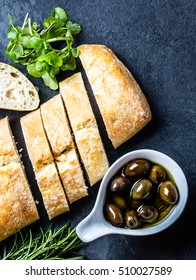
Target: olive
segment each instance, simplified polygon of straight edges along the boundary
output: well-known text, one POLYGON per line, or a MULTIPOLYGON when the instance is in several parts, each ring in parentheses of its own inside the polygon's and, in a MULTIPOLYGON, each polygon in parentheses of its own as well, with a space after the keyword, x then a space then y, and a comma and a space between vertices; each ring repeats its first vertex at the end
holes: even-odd
POLYGON ((135 210, 131 210, 127 212, 126 211, 125 219, 125 223, 126 227, 130 228, 131 229, 138 228, 140 226, 141 222, 141 218, 139 217, 138 216, 136 211, 135 210))
POLYGON ((151 170, 149 178, 151 181, 157 184, 158 184, 165 180, 166 178, 166 173, 164 169, 163 167, 162 169, 162 167, 158 165, 154 165, 151 170))
POLYGON ((136 159, 136 160, 129 162, 125 167, 123 171, 123 173, 125 176, 132 177, 141 177, 145 175, 149 171, 150 167, 150 162, 144 159, 136 159))
POLYGON ((131 199, 130 204, 130 208, 133 210, 137 210, 142 203, 141 201, 137 200, 131 199))
POLYGON ((174 182, 168 180, 168 181, 163 182, 160 186, 159 189, 159 191, 161 199, 168 203, 172 205, 176 204, 176 203, 178 200, 178 193, 177 188, 174 182))
POLYGON ((141 179, 135 183, 131 191, 132 195, 132 198, 135 200, 141 200, 146 199, 150 197, 153 191, 153 185, 151 181, 147 179, 141 179))
POLYGON ((156 208, 150 205, 141 205, 138 209, 137 211, 139 216, 141 217, 143 221, 150 223, 154 222, 157 219, 158 215, 156 208))
POLYGON ((105 216, 108 221, 113 225, 118 227, 123 225, 123 216, 122 212, 120 208, 113 204, 106 204, 105 209, 105 216))
POLYGON ((167 202, 161 199, 160 195, 158 194, 157 194, 154 199, 153 204, 158 211, 161 212, 165 210, 168 206, 167 202))
POLYGON ((128 178, 122 176, 119 176, 115 177, 112 181, 110 185, 110 190, 113 192, 119 192, 127 190, 129 187, 130 189, 130 183, 128 179, 128 178))
POLYGON ((118 194, 114 193, 112 196, 112 202, 121 209, 124 210, 126 210, 128 207, 126 199, 118 194))

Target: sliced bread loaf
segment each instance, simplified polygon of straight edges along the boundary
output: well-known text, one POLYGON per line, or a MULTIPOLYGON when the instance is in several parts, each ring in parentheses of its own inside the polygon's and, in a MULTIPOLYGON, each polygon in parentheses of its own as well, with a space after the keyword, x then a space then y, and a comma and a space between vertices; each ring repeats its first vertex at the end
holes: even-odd
POLYGON ((68 202, 65 196, 64 190, 61 183, 53 158, 46 136, 43 125, 41 117, 40 108, 20 118, 21 120, 21 124, 27 149, 35 174, 39 188, 43 198, 43 201, 50 220, 51 219, 69 210, 68 202))
POLYGON ((61 82, 60 83, 60 92, 63 98, 65 105, 69 118, 71 126, 73 130, 75 139, 79 152, 82 161, 88 178, 91 186, 97 182, 102 179, 109 167, 109 165, 102 141, 99 132, 96 120, 91 107, 90 103, 84 84, 81 73, 77 73, 61 82))
POLYGON ((83 176, 83 174, 76 151, 72 137, 67 117, 65 111, 61 96, 57 95, 41 105, 41 111, 43 122, 48 139, 50 143, 57 167, 69 202, 71 203, 87 195, 87 190, 83 176))
POLYGON ((39 217, 35 203, 29 187, 28 183, 23 166, 21 162, 19 154, 16 147, 10 127, 9 123, 8 118, 0 119, 0 241, 6 238, 30 224, 34 222, 39 219, 39 217))

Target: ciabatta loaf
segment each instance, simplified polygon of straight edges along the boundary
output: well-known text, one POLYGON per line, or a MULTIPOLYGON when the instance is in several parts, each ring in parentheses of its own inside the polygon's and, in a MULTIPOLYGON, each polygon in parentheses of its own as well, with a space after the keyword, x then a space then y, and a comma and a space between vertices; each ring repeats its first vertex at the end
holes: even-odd
POLYGON ((149 122, 151 118, 151 112, 146 98, 130 72, 111 50, 105 46, 101 45, 79 45, 80 58, 90 83, 99 108, 103 118, 108 135, 114 147, 116 148, 133 136, 149 122))
POLYGON ((21 111, 31 111, 37 108, 39 104, 39 98, 38 93, 34 86, 33 85, 20 71, 10 65, 0 62, 0 107, 1 109, 5 109, 21 111))
POLYGON ((0 119, 0 241, 6 238, 30 224, 34 222, 39 219, 39 217, 32 194, 31 193, 25 173, 25 172, 18 153, 9 124, 8 118, 0 119))
POLYGON ((81 73, 77 73, 66 79, 59 84, 60 92, 62 95, 69 118, 71 126, 73 130, 75 139, 79 152, 82 161, 84 165, 85 170, 91 186, 93 185, 101 179, 102 179, 109 167, 109 165, 105 151, 103 145, 99 132, 95 117, 93 113, 87 93, 85 89, 84 83, 82 78, 81 73))
POLYGON ((65 111, 61 96, 57 95, 41 105, 41 111, 43 122, 48 139, 50 143, 51 147, 55 160, 67 197, 70 203, 71 203, 87 195, 87 188, 86 188, 82 170, 79 161, 74 144, 71 133, 67 117, 65 111))
POLYGON ((40 108, 20 118, 21 124, 27 149, 35 174, 39 188, 43 198, 43 201, 50 220, 51 219, 69 210, 68 202, 67 201, 54 161, 46 136, 43 125, 41 117, 40 108))

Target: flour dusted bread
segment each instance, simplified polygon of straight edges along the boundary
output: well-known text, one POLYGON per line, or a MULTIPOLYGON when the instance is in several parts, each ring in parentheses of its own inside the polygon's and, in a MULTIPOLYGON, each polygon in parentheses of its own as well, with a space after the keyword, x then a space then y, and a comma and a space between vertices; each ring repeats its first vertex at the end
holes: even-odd
POLYGON ((0 241, 6 238, 30 224, 34 222, 39 219, 39 217, 32 194, 31 193, 21 161, 13 138, 9 123, 8 118, 0 119, 0 241))
POLYGON ((68 199, 70 203, 74 202, 88 194, 84 179, 83 174, 76 151, 72 137, 67 117, 65 111, 61 96, 58 94, 52 98, 48 101, 41 105, 41 112, 45 130, 50 143, 51 147, 60 176, 68 199))
POLYGON ((69 118, 71 126, 73 130, 75 139, 79 152, 82 161, 89 181, 90 185, 93 185, 101 179, 102 179, 109 167, 107 158, 102 142, 97 125, 88 97, 87 93, 85 89, 81 73, 77 73, 61 82, 59 86, 65 105, 69 118))
POLYGON ((12 66, 4 63, 0 62, 0 107, 1 109, 5 109, 21 111, 29 111, 33 110, 37 108, 39 104, 39 98, 38 93, 34 86, 33 85, 21 72, 12 66))
POLYGON ((80 58, 90 83, 105 124, 108 135, 114 147, 116 148, 133 136, 149 122, 151 118, 151 112, 147 101, 139 86, 129 71, 110 49, 102 45, 79 45, 80 58))
POLYGON ((65 212, 69 210, 68 202, 67 201, 53 158, 45 133, 41 117, 40 109, 38 109, 21 118, 21 124, 28 153, 34 170, 38 185, 42 195, 46 210, 50 219, 65 212))

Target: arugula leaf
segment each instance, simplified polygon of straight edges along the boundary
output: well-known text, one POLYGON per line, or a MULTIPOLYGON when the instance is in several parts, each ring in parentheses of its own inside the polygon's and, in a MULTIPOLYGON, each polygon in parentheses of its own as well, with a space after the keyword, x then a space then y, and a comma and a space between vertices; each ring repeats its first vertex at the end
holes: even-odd
POLYGON ((29 74, 37 78, 42 78, 47 86, 54 90, 58 89, 58 83, 55 76, 61 71, 76 69, 76 63, 75 59, 78 57, 79 53, 77 48, 73 47, 74 41, 74 36, 81 32, 81 26, 68 20, 68 16, 66 11, 60 7, 56 7, 52 11, 50 16, 43 21, 43 28, 41 29, 39 24, 35 22, 32 23, 31 19, 27 13, 21 27, 14 25, 12 16, 8 14, 9 27, 7 36, 10 40, 6 49, 6 55, 10 57, 15 63, 19 63, 27 66, 27 70, 29 74))

